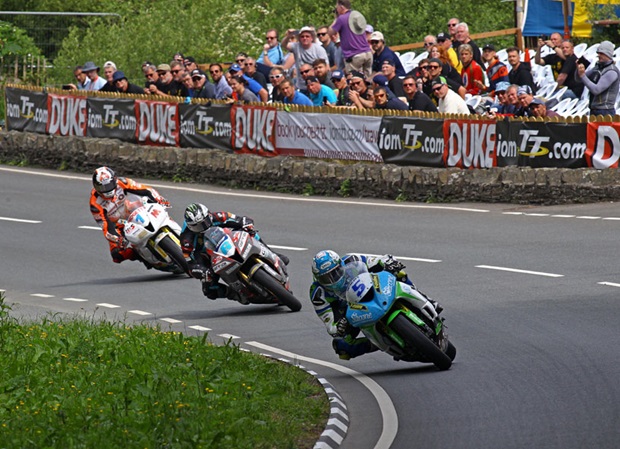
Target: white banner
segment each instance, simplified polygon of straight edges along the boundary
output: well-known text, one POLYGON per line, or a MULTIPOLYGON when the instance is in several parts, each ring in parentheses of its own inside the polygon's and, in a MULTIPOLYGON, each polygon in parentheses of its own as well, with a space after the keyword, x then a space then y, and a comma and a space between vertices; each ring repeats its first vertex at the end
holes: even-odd
POLYGON ((299 113, 278 111, 276 119, 276 146, 281 154, 302 155, 306 157, 336 159, 360 160, 378 162, 383 162, 378 146, 378 134, 381 122, 381 117, 371 117, 351 115, 311 113, 299 113))

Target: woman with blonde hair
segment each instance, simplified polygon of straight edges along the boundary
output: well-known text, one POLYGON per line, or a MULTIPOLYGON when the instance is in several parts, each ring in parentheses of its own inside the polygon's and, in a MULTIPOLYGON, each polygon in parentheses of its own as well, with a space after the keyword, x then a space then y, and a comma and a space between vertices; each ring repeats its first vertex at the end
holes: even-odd
POLYGON ((462 79, 460 75, 456 69, 452 65, 450 59, 447 52, 444 47, 438 44, 435 44, 430 47, 429 52, 429 58, 434 58, 440 60, 442 65, 442 70, 441 75, 447 78, 449 78, 457 82, 462 85, 463 84, 462 79))

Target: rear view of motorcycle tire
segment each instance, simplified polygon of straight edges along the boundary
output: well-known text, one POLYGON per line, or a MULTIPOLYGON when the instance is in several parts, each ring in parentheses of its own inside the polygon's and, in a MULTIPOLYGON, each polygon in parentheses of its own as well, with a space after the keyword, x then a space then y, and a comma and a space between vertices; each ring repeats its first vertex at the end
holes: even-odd
POLYGON ((275 296, 279 302, 287 306, 291 311, 295 312, 300 310, 302 306, 301 302, 291 293, 275 279, 269 275, 266 271, 261 268, 253 276, 254 280, 275 296))
POLYGON ((421 352, 440 370, 446 370, 450 368, 452 363, 451 357, 445 353, 433 342, 412 322, 404 315, 400 314, 391 322, 390 327, 405 341, 406 345, 412 347, 421 352))
POLYGON ((177 266, 181 270, 185 273, 189 273, 189 268, 182 251, 180 247, 167 235, 162 239, 159 243, 160 248, 163 249, 177 266))

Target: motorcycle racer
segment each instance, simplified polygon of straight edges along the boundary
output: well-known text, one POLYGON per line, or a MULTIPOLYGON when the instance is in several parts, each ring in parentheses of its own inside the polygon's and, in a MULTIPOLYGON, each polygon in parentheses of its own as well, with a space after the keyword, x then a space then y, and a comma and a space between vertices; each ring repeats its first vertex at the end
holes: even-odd
MULTIPOLYGON (((342 258, 335 252, 331 250, 322 250, 314 256, 312 267, 314 281, 310 287, 310 298, 317 314, 325 324, 327 331, 333 338, 332 346, 341 359, 346 360, 377 350, 375 346, 365 337, 358 337, 360 329, 352 326, 346 319, 347 304, 345 299, 346 283, 344 268, 347 264, 362 262, 367 266, 369 272, 387 271, 395 275, 398 281, 414 286, 404 270, 405 266, 391 255, 377 256, 358 254, 346 254, 342 258)), ((442 309, 436 302, 432 302, 439 314, 442 309)))
POLYGON ((127 218, 128 214, 125 205, 125 199, 128 193, 146 197, 168 208, 171 204, 165 199, 153 188, 125 177, 118 177, 112 169, 106 166, 101 166, 94 171, 92 179, 93 187, 90 197, 90 210, 94 219, 102 229, 104 236, 108 241, 112 258, 115 263, 120 263, 126 260, 138 260, 139 258, 136 252, 123 236, 123 226, 118 224, 118 220, 127 218))
MULTIPOLYGON (((206 206, 200 203, 192 203, 186 207, 183 227, 180 238, 182 248, 190 269, 190 273, 193 277, 202 281, 203 294, 209 298, 214 300, 221 297, 227 297, 234 300, 241 300, 227 285, 219 282, 219 277, 211 268, 211 262, 207 255, 201 251, 204 245, 204 232, 212 226, 228 228, 245 231, 266 245, 257 233, 254 227, 254 220, 246 216, 238 216, 230 212, 224 211, 211 212, 206 206)), ((278 254, 284 263, 288 265, 288 257, 278 254)))

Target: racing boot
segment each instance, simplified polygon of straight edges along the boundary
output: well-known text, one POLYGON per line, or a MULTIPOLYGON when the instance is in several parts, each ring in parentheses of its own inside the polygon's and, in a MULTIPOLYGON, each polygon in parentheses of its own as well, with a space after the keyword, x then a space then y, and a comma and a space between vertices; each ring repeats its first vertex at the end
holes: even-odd
POLYGON ((288 257, 286 255, 279 253, 275 253, 282 261, 286 266, 288 266, 290 261, 288 257))
POLYGON ((226 290, 226 292, 225 296, 230 300, 236 301, 244 305, 249 305, 250 303, 247 299, 243 297, 237 292, 228 286, 225 286, 226 290))
POLYGON ((378 348, 373 345, 368 339, 362 338, 354 340, 353 343, 349 343, 343 338, 338 337, 333 339, 332 344, 335 351, 341 360, 349 360, 351 359, 367 353, 376 351, 378 348))

